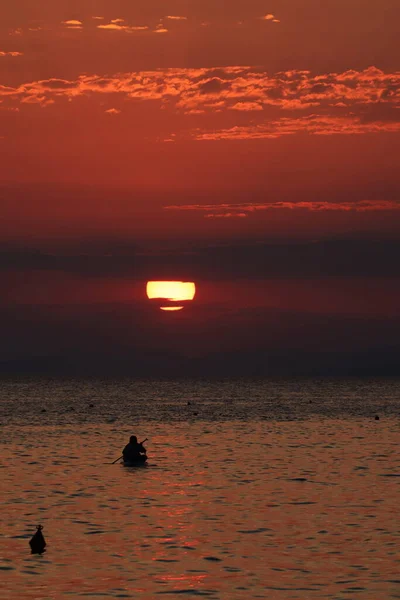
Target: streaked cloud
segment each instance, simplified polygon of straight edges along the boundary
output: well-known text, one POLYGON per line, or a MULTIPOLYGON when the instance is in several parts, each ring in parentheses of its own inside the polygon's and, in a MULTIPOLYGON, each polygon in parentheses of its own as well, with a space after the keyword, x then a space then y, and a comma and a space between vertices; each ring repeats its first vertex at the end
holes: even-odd
POLYGON ((81 26, 83 24, 82 21, 78 20, 71 19, 71 20, 62 21, 63 24, 68 25, 74 25, 81 26))
POLYGON ((116 23, 110 22, 110 23, 103 25, 97 25, 98 30, 99 29, 108 30, 123 30, 127 28, 116 23))
POLYGON ((68 28, 71 29, 81 29, 83 26, 83 22, 79 20, 72 19, 70 20, 62 21, 62 24, 68 28))
POLYGON ((186 21, 188 17, 184 16, 172 15, 168 15, 164 17, 166 19, 176 21, 186 21))
POLYGON ((106 24, 97 25, 97 29, 103 30, 118 31, 123 31, 129 33, 140 31, 149 30, 148 26, 144 26, 140 25, 136 26, 126 25, 121 24, 125 21, 119 19, 115 19, 110 22, 106 24))
POLYGON ((208 213, 203 216, 206 218, 214 218, 218 219, 227 218, 246 218, 248 215, 248 213, 238 212, 230 212, 222 213, 216 212, 214 213, 208 213))
POLYGON ((18 57, 23 56, 24 53, 17 51, 0 51, 0 57, 4 57, 8 56, 13 57, 18 57))
POLYGON ((366 200, 350 202, 348 201, 340 202, 312 201, 305 201, 293 202, 287 201, 256 203, 232 203, 210 204, 196 204, 170 205, 164 206, 164 210, 173 211, 190 211, 202 213, 205 218, 245 218, 258 211, 270 211, 283 210, 317 212, 357 212, 361 213, 370 212, 393 211, 400 211, 400 202, 385 200, 366 200))
POLYGON ((199 133, 195 138, 199 140, 244 140, 271 139, 287 135, 292 135, 302 133, 318 135, 356 135, 383 132, 400 132, 400 122, 393 122, 382 120, 363 122, 360 118, 353 115, 348 117, 340 117, 320 116, 313 114, 307 117, 283 118, 256 125, 235 126, 230 128, 217 131, 199 133))

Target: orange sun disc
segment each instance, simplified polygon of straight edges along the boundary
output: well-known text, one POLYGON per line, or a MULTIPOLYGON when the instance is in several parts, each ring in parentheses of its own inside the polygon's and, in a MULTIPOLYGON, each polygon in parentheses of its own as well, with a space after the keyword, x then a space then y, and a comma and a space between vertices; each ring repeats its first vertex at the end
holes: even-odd
POLYGON ((146 291, 148 299, 153 299, 167 301, 172 304, 168 306, 160 306, 160 310, 171 311, 177 311, 182 310, 183 306, 178 304, 181 302, 193 300, 196 292, 195 284, 193 282, 173 281, 148 281, 146 287, 146 291), (174 305, 175 301, 178 305, 174 305))

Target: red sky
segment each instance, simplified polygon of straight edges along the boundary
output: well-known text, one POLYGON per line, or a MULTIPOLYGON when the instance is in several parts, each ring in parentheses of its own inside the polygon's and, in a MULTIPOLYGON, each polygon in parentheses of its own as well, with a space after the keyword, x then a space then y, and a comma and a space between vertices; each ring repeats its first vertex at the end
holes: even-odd
MULTIPOLYGON (((189 253, 193 253, 193 272, 207 282, 207 269, 211 279, 279 277, 281 267, 285 277, 334 276, 363 277, 363 286, 381 273, 397 281, 400 226, 400 46, 398 42, 399 0, 262 0, 232 0, 228 3, 208 0, 56 0, 8 0, 0 4, 0 264, 7 298, 24 297, 28 303, 39 297, 21 286, 21 273, 39 273, 38 282, 51 272, 58 275, 52 292, 50 274, 45 287, 54 299, 61 289, 71 289, 69 277, 82 277, 79 255, 91 255, 90 277, 99 276, 102 285, 85 280, 83 297, 115 302, 127 276, 137 281, 168 271, 190 275, 189 253), (103 282, 132 256, 136 270, 124 267, 123 280, 111 287, 103 282), (296 244, 322 244, 339 239, 335 252, 316 245, 320 254, 296 249, 296 244), (112 267, 104 267, 104 255, 116 257, 112 267), (269 244, 280 246, 277 260, 269 244), (176 253, 170 267, 165 253, 176 253), (350 250, 340 240, 353 243, 350 250)), ((396 305, 398 286, 383 282, 380 288, 386 300, 376 301, 376 315, 382 317, 396 305)), ((304 311, 306 285, 290 291, 283 285, 284 294, 291 294, 290 310, 304 311)), ((339 285, 337 305, 353 313, 355 296, 339 285)), ((236 294, 236 307, 254 306, 255 286, 249 301, 236 294)), ((77 301, 65 291, 62 295, 66 304, 77 301)), ((328 312, 333 306, 326 298, 319 300, 328 312)))

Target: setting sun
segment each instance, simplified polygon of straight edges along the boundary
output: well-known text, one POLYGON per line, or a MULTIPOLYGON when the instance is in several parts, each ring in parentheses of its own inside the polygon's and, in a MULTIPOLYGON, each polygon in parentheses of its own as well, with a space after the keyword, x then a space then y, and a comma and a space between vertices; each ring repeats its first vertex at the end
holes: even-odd
MULTIPOLYGON (((146 291, 148 299, 160 299, 172 302, 190 301, 194 298, 196 290, 194 282, 170 281, 148 281, 146 287, 146 291)), ((182 310, 183 306, 178 306, 160 306, 161 310, 172 311, 182 310)))

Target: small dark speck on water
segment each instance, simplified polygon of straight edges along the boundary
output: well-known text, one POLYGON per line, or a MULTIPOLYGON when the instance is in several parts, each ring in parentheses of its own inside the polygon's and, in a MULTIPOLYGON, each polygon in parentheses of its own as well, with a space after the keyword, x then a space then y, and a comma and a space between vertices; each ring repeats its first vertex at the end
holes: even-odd
POLYGON ((375 420, 379 420, 380 419, 379 415, 375 415, 375 420))

